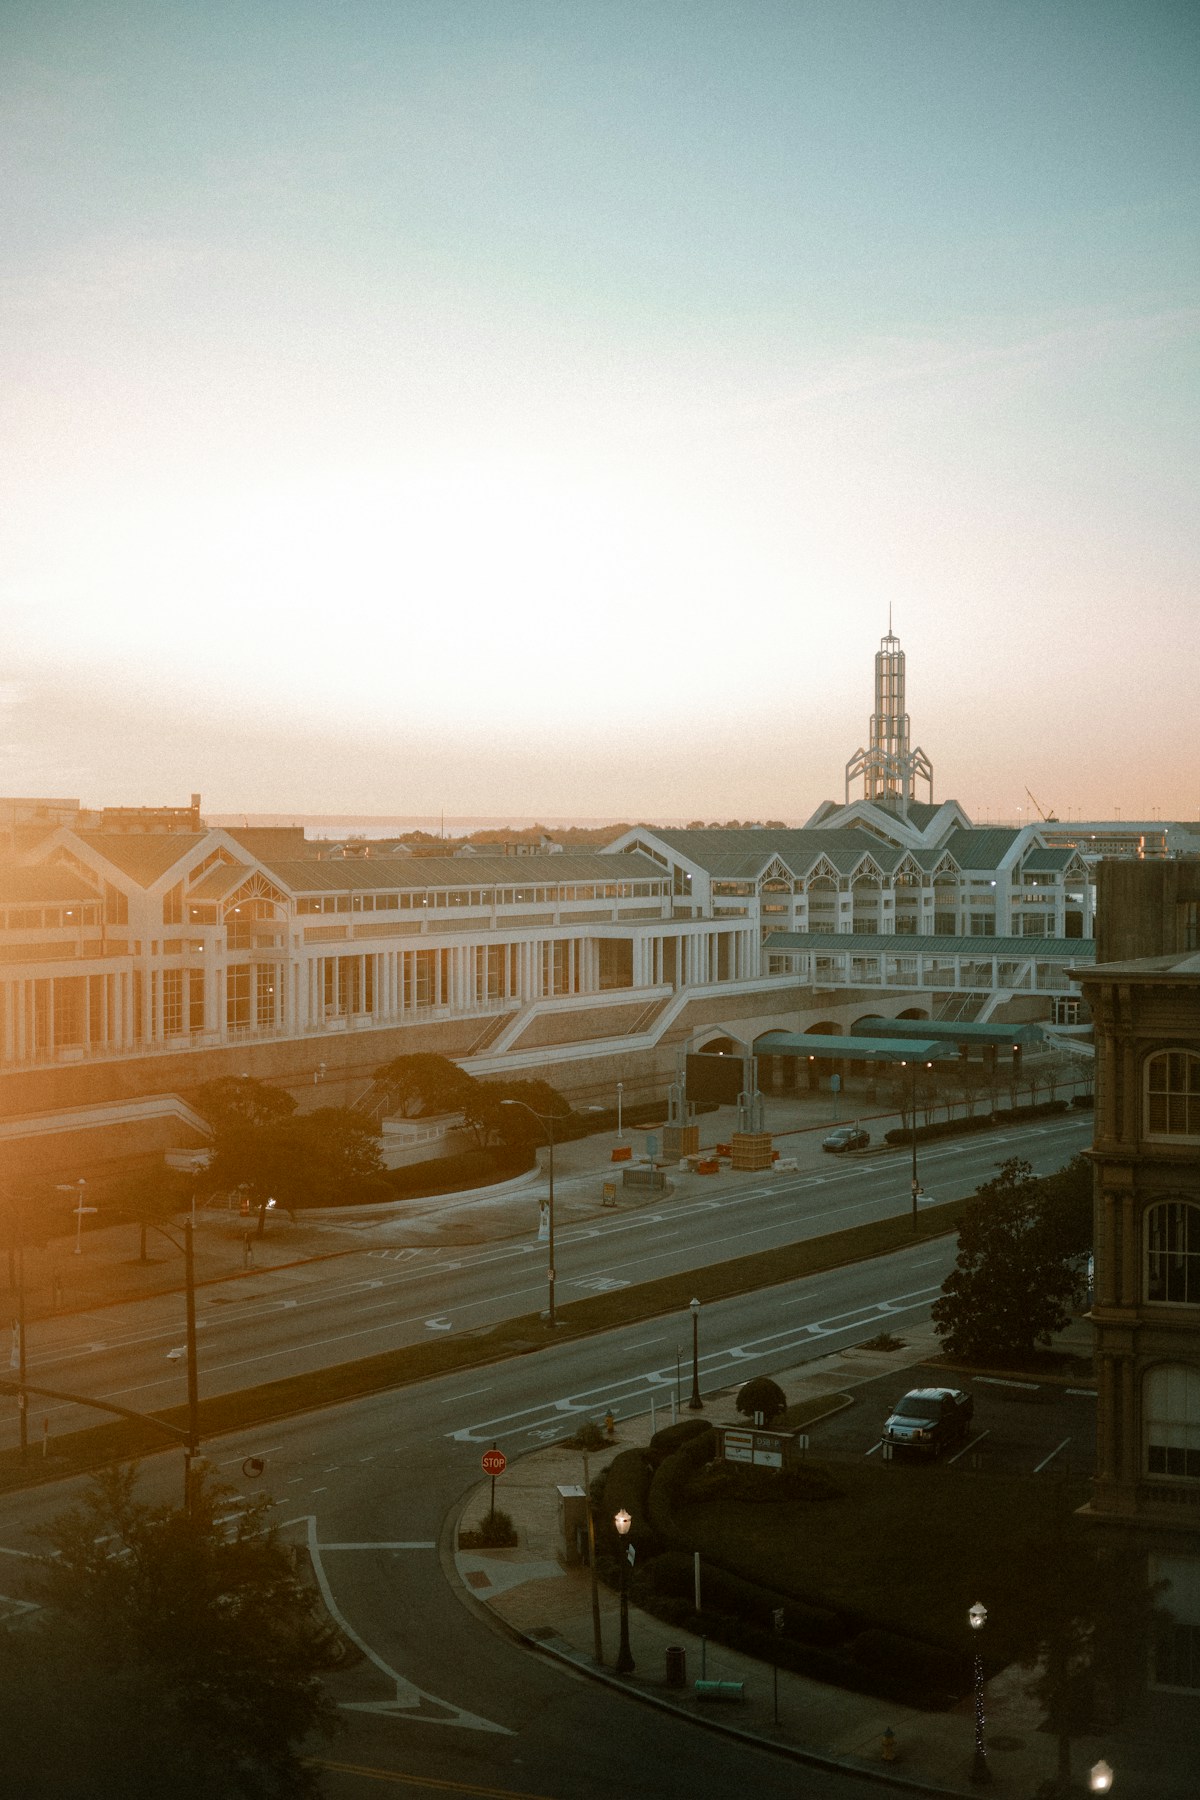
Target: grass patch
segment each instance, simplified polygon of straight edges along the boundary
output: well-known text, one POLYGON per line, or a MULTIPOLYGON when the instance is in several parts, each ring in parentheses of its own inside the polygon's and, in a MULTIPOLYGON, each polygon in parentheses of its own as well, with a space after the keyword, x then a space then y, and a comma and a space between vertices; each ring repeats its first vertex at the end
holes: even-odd
MULTIPOLYGON (((523 1315, 482 1331, 444 1337, 200 1401, 201 1440, 537 1350, 549 1345, 674 1313, 686 1316, 693 1296, 707 1304, 896 1251, 956 1231, 968 1198, 927 1208, 914 1231, 907 1215, 875 1221, 846 1230, 559 1306, 558 1327, 553 1333, 541 1314, 523 1315)), ((167 1448, 164 1436, 149 1423, 118 1421, 52 1439, 46 1458, 35 1443, 25 1464, 16 1450, 0 1451, 0 1493, 167 1448)), ((186 1426, 186 1408, 176 1407, 157 1415, 177 1428, 186 1426)), ((15 1393, 15 1383, 0 1381, 0 1391, 15 1393)))
POLYGON ((1070 1515, 1087 1497, 1088 1485, 903 1465, 874 1467, 838 1463, 834 1476, 842 1497, 756 1506, 725 1498, 678 1507, 674 1519, 690 1550, 746 1579, 774 1588, 808 1605, 840 1610, 898 1634, 912 1634, 960 1653, 968 1636, 967 1612, 982 1597, 989 1609, 987 1653, 992 1666, 1004 1665, 1019 1655, 1028 1618, 1031 1572, 1025 1552, 1027 1541, 1059 1522, 1064 1533, 1088 1529, 1070 1515))

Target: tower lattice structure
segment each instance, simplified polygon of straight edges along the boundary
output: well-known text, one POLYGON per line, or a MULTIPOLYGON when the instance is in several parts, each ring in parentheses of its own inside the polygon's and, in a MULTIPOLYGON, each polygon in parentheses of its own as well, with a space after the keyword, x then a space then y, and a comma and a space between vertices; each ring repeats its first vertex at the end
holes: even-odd
POLYGON ((845 798, 849 803, 851 783, 861 777, 864 783, 863 795, 866 799, 894 807, 904 814, 916 795, 916 779, 926 780, 932 803, 933 771, 931 762, 922 749, 910 747, 910 720, 905 708, 905 655, 889 621, 889 630, 875 656, 875 708, 869 723, 869 747, 857 749, 845 768, 845 798))

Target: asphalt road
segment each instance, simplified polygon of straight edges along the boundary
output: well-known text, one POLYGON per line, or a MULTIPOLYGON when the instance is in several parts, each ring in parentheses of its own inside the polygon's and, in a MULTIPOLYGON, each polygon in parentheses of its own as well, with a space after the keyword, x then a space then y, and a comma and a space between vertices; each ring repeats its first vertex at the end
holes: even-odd
MULTIPOLYGON (((531 1231, 528 1239, 466 1248, 370 1248, 335 1261, 264 1271, 261 1277, 201 1290, 198 1300, 200 1392, 225 1392, 426 1340, 433 1334, 476 1330, 545 1307, 546 1248, 531 1231)), ((908 1154, 901 1150, 822 1159, 821 1166, 792 1175, 723 1178, 636 1210, 618 1211, 556 1233, 559 1303, 905 1212, 910 1204, 908 1154)), ((27 1333, 28 1380, 33 1384, 90 1394, 145 1412, 182 1403, 186 1397, 182 1295, 166 1296, 37 1322, 27 1333)), ((1071 1116, 921 1148, 920 1169, 928 1204, 969 1193, 1008 1156, 1024 1155, 1038 1172, 1051 1172, 1091 1141, 1091 1119, 1071 1116)), ((33 1401, 30 1433, 35 1441, 45 1419, 52 1435, 95 1422, 98 1414, 62 1403, 33 1401)), ((0 1445, 16 1442, 15 1409, 5 1409, 0 1445)))
MULTIPOLYGON (((390 1785, 414 1794, 497 1794, 556 1800, 610 1800, 611 1796, 711 1797, 743 1794, 859 1800, 879 1787, 855 1775, 804 1768, 667 1716, 516 1646, 449 1582, 445 1561, 461 1497, 478 1480, 480 1448, 496 1440, 512 1455, 570 1431, 578 1418, 646 1411, 652 1399, 668 1408, 685 1321, 664 1320, 583 1340, 225 1439, 207 1448, 219 1475, 240 1492, 265 1487, 277 1501, 286 1534, 307 1545, 330 1605, 369 1652, 334 1680, 349 1732, 323 1755, 345 1767, 328 1775, 333 1800, 356 1800, 390 1785), (267 1463, 262 1483, 247 1482, 241 1464, 252 1453, 267 1463)), ((702 1322, 702 1385, 708 1389, 792 1364, 924 1316, 954 1253, 946 1241, 706 1307, 702 1322)), ((0 1579, 9 1598, 19 1598, 32 1527, 61 1510, 72 1489, 60 1485, 0 1499, 0 1579)), ((146 1498, 176 1498, 181 1458, 166 1453, 143 1466, 146 1498)))

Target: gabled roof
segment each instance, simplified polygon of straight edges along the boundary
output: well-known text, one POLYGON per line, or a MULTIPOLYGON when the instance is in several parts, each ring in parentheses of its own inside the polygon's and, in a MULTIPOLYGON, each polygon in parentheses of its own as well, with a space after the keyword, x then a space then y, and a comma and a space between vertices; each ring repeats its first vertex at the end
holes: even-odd
POLYGON ((1072 848, 1050 849, 1035 847, 1026 857, 1022 864, 1023 871, 1031 873, 1056 873, 1064 869, 1077 858, 1077 854, 1072 848))
POLYGON ((970 830, 958 829, 952 832, 944 847, 950 851, 962 870, 997 869, 1021 834, 1017 829, 985 828, 970 830))
POLYGON ((0 903, 55 903, 97 899, 98 887, 89 883, 83 874, 62 863, 44 864, 32 867, 0 862, 0 903))
POLYGON ((617 860, 608 854, 563 852, 506 857, 479 855, 466 860, 445 856, 287 861, 270 858, 259 859, 281 885, 294 894, 345 891, 420 890, 430 888, 530 887, 579 883, 612 883, 618 880, 663 880, 666 872, 660 865, 635 852, 617 860))
POLYGON ((869 856, 885 874, 894 868, 906 851, 886 845, 858 828, 806 829, 759 828, 686 830, 658 829, 652 835, 681 857, 713 876, 749 878, 778 857, 797 879, 805 877, 820 858, 825 857, 835 871, 849 875, 869 856))
POLYGON ((219 899, 241 884, 252 872, 251 865, 221 861, 209 868, 195 885, 188 889, 189 901, 219 899))
POLYGON ((107 833, 87 831, 74 834, 79 842, 144 888, 150 887, 180 861, 193 855, 198 847, 205 843, 210 834, 154 832, 107 833))

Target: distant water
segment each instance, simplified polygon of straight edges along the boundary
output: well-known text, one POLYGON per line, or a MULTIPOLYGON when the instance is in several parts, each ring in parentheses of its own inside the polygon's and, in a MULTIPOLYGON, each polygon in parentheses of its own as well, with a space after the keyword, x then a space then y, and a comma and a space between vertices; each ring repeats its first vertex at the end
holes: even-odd
MULTIPOLYGON (((309 838, 336 841, 349 837, 373 840, 387 839, 415 830, 453 838, 465 837, 481 830, 527 831, 539 826, 549 831, 575 827, 591 829, 619 825, 627 822, 617 818, 546 815, 536 818, 496 816, 479 818, 426 816, 386 818, 374 817, 342 818, 320 815, 205 814, 207 822, 214 827, 263 827, 302 826, 309 838)), ((681 820, 665 819, 654 822, 667 826, 685 823, 681 820)))

